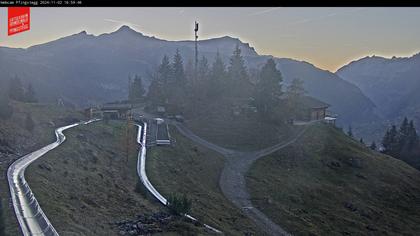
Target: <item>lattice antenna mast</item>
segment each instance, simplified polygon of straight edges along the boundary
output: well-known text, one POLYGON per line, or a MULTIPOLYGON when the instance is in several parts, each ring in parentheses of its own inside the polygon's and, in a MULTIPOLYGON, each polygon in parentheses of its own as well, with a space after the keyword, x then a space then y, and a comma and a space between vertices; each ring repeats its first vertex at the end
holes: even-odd
POLYGON ((198 64, 198 29, 199 25, 197 21, 195 21, 195 26, 194 30, 195 34, 195 80, 197 80, 198 64))

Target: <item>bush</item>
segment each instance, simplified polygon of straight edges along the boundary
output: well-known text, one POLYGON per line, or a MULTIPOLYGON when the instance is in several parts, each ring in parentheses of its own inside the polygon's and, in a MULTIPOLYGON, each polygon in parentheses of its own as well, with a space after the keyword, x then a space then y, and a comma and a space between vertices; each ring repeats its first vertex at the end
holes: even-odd
POLYGON ((182 215, 186 214, 190 212, 192 203, 191 200, 186 197, 185 194, 182 197, 177 195, 178 194, 171 194, 168 199, 168 206, 172 213, 178 215, 182 215))

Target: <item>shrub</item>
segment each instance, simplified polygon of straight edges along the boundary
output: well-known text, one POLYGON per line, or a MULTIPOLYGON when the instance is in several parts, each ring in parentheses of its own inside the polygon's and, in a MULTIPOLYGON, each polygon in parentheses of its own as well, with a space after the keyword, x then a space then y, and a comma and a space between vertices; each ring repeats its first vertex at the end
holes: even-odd
POLYGON ((183 196, 179 196, 176 194, 171 194, 168 199, 168 206, 172 213, 178 215, 182 215, 186 214, 190 212, 192 203, 190 199, 187 198, 185 194, 183 196))
POLYGON ((135 192, 140 194, 144 197, 148 196, 147 195, 147 191, 145 187, 139 179, 136 184, 135 191, 135 192))

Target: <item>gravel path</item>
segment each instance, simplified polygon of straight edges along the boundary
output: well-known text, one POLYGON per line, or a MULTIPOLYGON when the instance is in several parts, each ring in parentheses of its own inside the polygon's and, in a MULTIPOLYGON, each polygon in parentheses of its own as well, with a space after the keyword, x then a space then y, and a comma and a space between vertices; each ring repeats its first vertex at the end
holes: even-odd
POLYGON ((263 213, 253 206, 246 186, 245 175, 255 161, 264 156, 268 155, 285 147, 295 142, 306 130, 307 126, 303 128, 300 132, 291 139, 287 141, 258 151, 248 152, 243 152, 225 148, 209 142, 199 137, 193 133, 186 127, 180 123, 172 122, 183 135, 195 142, 200 144, 225 156, 226 158, 226 162, 219 181, 219 185, 223 193, 233 204, 239 208, 263 230, 267 235, 291 235, 271 220, 263 213))

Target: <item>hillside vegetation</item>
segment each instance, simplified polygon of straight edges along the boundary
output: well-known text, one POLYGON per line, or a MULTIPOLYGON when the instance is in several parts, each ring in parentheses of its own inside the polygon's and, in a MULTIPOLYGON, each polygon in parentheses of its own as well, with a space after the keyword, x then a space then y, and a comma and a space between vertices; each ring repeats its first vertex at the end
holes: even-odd
POLYGON ((39 148, 55 141, 54 129, 63 125, 73 123, 83 118, 82 114, 78 113, 71 109, 57 106, 53 104, 27 103, 14 101, 10 101, 11 113, 6 114, 9 116, 0 118, 0 172, 2 173, 0 181, 0 193, 2 209, 0 219, 4 219, 4 231, 0 228, 0 236, 3 232, 7 235, 17 235, 19 232, 17 221, 12 207, 9 207, 9 191, 6 173, 9 166, 13 161, 29 152, 33 151, 39 148), (30 115, 32 122, 27 122, 28 115, 30 115))
POLYGON ((185 124, 197 135, 206 140, 227 148, 246 151, 253 150, 257 150, 277 144, 294 133, 294 127, 284 124, 274 124, 261 121, 255 114, 246 116, 246 115, 233 116, 231 113, 230 107, 222 105, 218 106, 215 105, 213 111, 209 111, 208 114, 193 118, 194 119, 187 120, 185 124))
POLYGON ((247 184, 255 205, 274 221, 296 235, 417 235, 420 230, 420 172, 401 161, 368 149, 356 141, 349 138, 336 128, 325 125, 317 125, 310 128, 298 142, 284 149, 257 161, 249 172, 247 178, 247 184))
POLYGON ((65 143, 50 152, 30 165, 26 172, 27 179, 42 208, 60 235, 114 235, 118 232, 109 223, 135 216, 135 214, 147 211, 154 211, 158 209, 134 190, 137 182, 136 165, 136 149, 131 149, 130 155, 128 159, 124 153, 123 143, 124 127, 121 123, 110 122, 109 125, 100 122, 74 128, 65 132, 67 139, 65 143))
POLYGON ((132 143, 127 146, 126 122, 108 121, 79 126, 64 132, 67 138, 65 143, 50 152, 30 165, 26 172, 26 178, 39 202, 42 208, 60 235, 138 235, 161 232, 157 235, 183 235, 189 232, 196 232, 196 235, 204 232, 203 227, 197 227, 183 219, 169 216, 166 209, 140 187, 136 168, 137 160, 137 147, 135 140, 136 129, 133 125, 128 135, 132 143))
POLYGON ((148 151, 147 170, 150 180, 155 186, 157 190, 165 196, 172 194, 185 194, 188 198, 192 199, 192 204, 191 215, 197 218, 202 222, 210 225, 222 231, 227 235, 242 235, 249 233, 252 235, 258 235, 258 227, 251 221, 224 197, 219 187, 219 178, 225 161, 223 157, 214 152, 200 146, 194 144, 189 140, 177 132, 175 128, 171 128, 171 136, 176 142, 174 147, 164 146, 153 147, 148 151))

